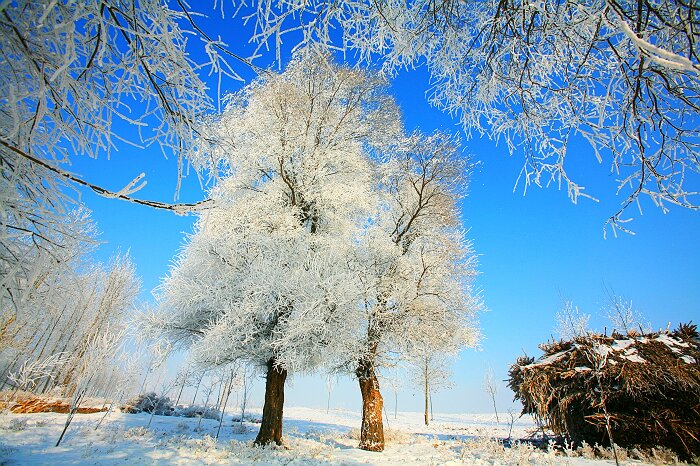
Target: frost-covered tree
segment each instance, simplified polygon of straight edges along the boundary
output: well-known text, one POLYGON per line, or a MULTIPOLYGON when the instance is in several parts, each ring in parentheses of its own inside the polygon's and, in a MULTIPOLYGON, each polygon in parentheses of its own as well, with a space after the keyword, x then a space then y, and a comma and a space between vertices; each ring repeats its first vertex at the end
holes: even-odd
POLYGON ((400 138, 389 150, 391 157, 382 167, 381 191, 383 195, 378 218, 368 227, 359 254, 367 294, 363 305, 361 349, 354 363, 363 401, 363 414, 360 445, 363 449, 381 451, 384 447, 382 416, 383 400, 379 389, 378 370, 388 362, 390 356, 405 358, 417 349, 452 352, 454 348, 475 343, 477 332, 473 318, 481 306, 479 297, 471 289, 471 280, 475 274, 476 258, 460 230, 456 203, 467 182, 468 164, 457 152, 458 140, 439 132, 429 136, 417 133, 400 138))
POLYGON ((621 227, 622 211, 644 194, 665 211, 669 203, 697 210, 700 132, 700 12, 695 2, 679 0, 591 0, 586 2, 499 0, 474 1, 452 0, 420 0, 278 1, 254 0, 252 19, 257 25, 255 38, 262 48, 272 41, 279 46, 283 41, 321 42, 358 52, 361 59, 378 60, 391 72, 403 67, 426 65, 431 75, 432 84, 429 97, 432 103, 459 117, 468 135, 477 133, 504 140, 511 151, 523 145, 526 158, 520 179, 525 184, 565 186, 572 201, 594 194, 584 191, 585 180, 568 171, 567 156, 570 146, 586 139, 598 161, 607 165, 626 197, 620 210, 610 218, 613 228, 621 227))
POLYGON ((556 314, 556 321, 555 332, 564 340, 569 340, 584 336, 589 332, 588 326, 590 318, 590 314, 582 313, 576 305, 570 300, 564 300, 562 307, 556 314))
POLYGON ((606 290, 608 302, 603 308, 604 314, 609 320, 614 329, 624 334, 628 334, 636 332, 645 333, 649 333, 653 331, 650 323, 646 321, 642 313, 635 308, 632 301, 616 294, 613 289, 606 290))
MULTIPOLYGON (((195 63, 188 53, 189 16, 184 4, 173 10, 166 3, 155 0, 81 0, 70 2, 41 2, 22 0, 0 4, 0 153, 5 180, 17 183, 28 198, 46 199, 60 190, 60 182, 65 181, 92 187, 97 194, 131 200, 130 194, 140 187, 143 174, 123 189, 112 191, 96 186, 65 170, 65 164, 77 156, 108 156, 119 141, 127 141, 137 148, 154 144, 183 164, 198 138, 196 126, 203 114, 213 109, 212 100, 198 74, 199 69, 210 65, 214 70, 238 78, 232 68, 225 63, 222 44, 198 33, 208 63, 195 63)), ((32 216, 21 205, 12 205, 15 217, 32 216)), ((153 207, 174 208, 159 202, 136 201, 153 207)))
POLYGON ((498 384, 494 376, 493 370, 489 367, 484 374, 483 387, 484 391, 488 394, 491 399, 493 405, 497 423, 500 423, 499 419, 497 407, 496 402, 496 396, 498 392, 498 384))
POLYGON ((424 422, 427 427, 432 416, 432 395, 437 389, 444 388, 448 388, 452 386, 451 375, 449 364, 451 355, 444 352, 444 348, 440 348, 436 349, 429 347, 414 352, 410 357, 411 377, 412 381, 415 386, 423 391, 424 399, 424 422))
POLYGON ((377 205, 369 154, 389 141, 398 130, 398 114, 393 101, 386 93, 384 80, 356 70, 339 67, 315 48, 299 53, 282 74, 266 74, 231 97, 223 114, 207 126, 207 139, 214 142, 200 163, 213 171, 224 170, 224 176, 210 194, 218 207, 202 214, 162 289, 163 320, 161 326, 171 340, 192 346, 199 363, 211 366, 242 360, 263 368, 267 378, 262 422, 256 444, 281 443, 284 386, 287 374, 308 372, 352 351, 348 346, 357 344, 356 322, 357 308, 362 296, 362 285, 349 263, 359 242, 358 237, 377 205))
POLYGON ((385 383, 391 387, 394 394, 394 419, 397 419, 398 407, 398 391, 402 388, 404 384, 403 375, 400 371, 400 367, 397 366, 390 369, 387 375, 387 371, 383 374, 385 383))
MULTIPOLYGON (((183 164, 197 137, 195 124, 203 113, 214 107, 197 72, 201 64, 195 64, 186 54, 185 13, 171 10, 163 2, 150 0, 126 1, 122 0, 54 2, 20 0, 0 3, 0 302, 1 307, 0 338, 3 344, 14 345, 19 337, 8 332, 18 331, 31 342, 36 336, 33 327, 42 327, 32 318, 25 320, 22 314, 44 299, 49 323, 56 319, 55 299, 64 299, 69 309, 82 305, 74 287, 85 286, 84 295, 91 293, 86 276, 78 277, 73 289, 65 291, 70 275, 76 275, 76 259, 92 240, 91 227, 83 214, 71 213, 81 208, 76 199, 76 186, 88 186, 100 195, 130 200, 154 207, 168 208, 180 212, 197 206, 134 200, 130 195, 143 185, 143 173, 123 188, 111 191, 96 185, 65 169, 78 156, 109 156, 117 145, 127 140, 135 149, 154 144, 183 164), (47 284, 62 274, 64 283, 51 289, 47 284)), ((218 45, 211 41, 205 41, 210 63, 222 72, 218 45)))
POLYGON ((111 351, 109 359, 96 363, 93 355, 96 341, 102 341, 107 333, 120 338, 112 339, 120 343, 126 326, 126 313, 131 307, 140 287, 133 263, 128 256, 117 257, 108 265, 94 263, 89 255, 94 227, 85 211, 66 216, 64 223, 69 234, 61 236, 55 230, 51 232, 51 240, 39 246, 24 235, 0 238, 0 263, 3 273, 3 287, 0 293, 0 320, 2 327, 0 354, 0 376, 3 384, 8 382, 7 376, 23 368, 44 365, 44 361, 61 361, 50 365, 50 369, 32 384, 32 391, 42 393, 57 387, 66 395, 71 395, 79 385, 85 373, 93 371, 90 389, 93 393, 112 394, 115 388, 114 381, 119 380, 123 374, 117 352, 111 351), (7 270, 14 263, 16 270, 7 270))

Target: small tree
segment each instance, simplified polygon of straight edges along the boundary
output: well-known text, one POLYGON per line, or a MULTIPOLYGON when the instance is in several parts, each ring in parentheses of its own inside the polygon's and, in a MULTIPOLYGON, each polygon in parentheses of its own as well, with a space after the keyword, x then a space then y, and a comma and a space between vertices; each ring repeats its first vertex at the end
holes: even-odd
POLYGON ((493 371, 490 367, 486 372, 484 376, 483 387, 486 392, 489 396, 491 398, 497 423, 500 423, 499 419, 498 412, 496 405, 496 395, 498 391, 498 385, 494 377, 493 371))
POLYGON ((202 413, 199 417, 197 428, 198 431, 201 427, 201 420, 205 417, 207 410, 209 406, 209 401, 216 388, 221 382, 221 378, 217 378, 215 373, 211 373, 207 382, 204 387, 203 394, 204 399, 203 402, 202 413))
POLYGON ((235 366, 229 368, 228 380, 221 395, 221 399, 217 408, 221 413, 219 424, 217 428, 216 439, 218 439, 223 422, 225 416, 229 398, 234 386, 235 380, 239 367, 235 366))
POLYGON ((613 325, 613 328, 625 334, 638 331, 642 333, 648 333, 652 331, 650 324, 644 322, 644 318, 642 314, 634 308, 632 301, 624 298, 615 294, 614 289, 606 290, 608 302, 604 309, 604 313, 613 325))
POLYGON ((242 427, 245 417, 245 413, 249 399, 250 394, 251 390, 252 380, 252 374, 250 368, 244 365, 240 387, 242 391, 239 401, 241 413, 240 418, 240 423, 242 427))
POLYGON ((394 419, 397 419, 398 405, 398 391, 403 387, 403 383, 402 374, 399 373, 400 366, 396 365, 389 371, 389 375, 385 373, 385 379, 387 383, 392 389, 394 393, 395 402, 394 411, 394 419))
POLYGON ((330 410, 331 394, 333 389, 337 381, 336 377, 335 376, 331 374, 327 374, 326 377, 326 388, 328 393, 327 406, 327 412, 328 414, 330 410))
POLYGON ((449 388, 453 385, 450 379, 451 375, 448 365, 448 358, 446 354, 428 349, 412 357, 411 361, 414 384, 423 389, 424 399, 424 422, 427 427, 432 417, 432 394, 437 390, 441 388, 449 388))
POLYGON ((187 384, 191 382, 191 377, 192 373, 191 368, 189 362, 185 367, 180 369, 177 373, 174 381, 175 385, 180 387, 175 401, 175 405, 178 405, 185 387, 187 384))
POLYGON ((562 307, 556 314, 556 323, 555 330, 562 339, 572 339, 577 337, 586 335, 588 332, 588 323, 590 319, 590 314, 584 314, 579 311, 578 307, 574 305, 572 301, 565 300, 562 307))

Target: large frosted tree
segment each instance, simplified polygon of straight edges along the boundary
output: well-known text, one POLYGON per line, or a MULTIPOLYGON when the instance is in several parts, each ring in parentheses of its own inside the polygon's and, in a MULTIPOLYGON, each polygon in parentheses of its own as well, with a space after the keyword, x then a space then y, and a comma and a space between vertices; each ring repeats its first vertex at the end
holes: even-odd
POLYGON ((370 154, 386 144, 398 128, 398 113, 392 99, 385 94, 385 81, 360 71, 342 68, 332 63, 327 55, 311 48, 298 55, 283 74, 267 74, 232 96, 224 113, 209 125, 207 137, 213 144, 201 163, 225 173, 211 193, 217 207, 201 215, 170 276, 164 282, 162 292, 163 306, 172 312, 164 315, 163 328, 170 338, 192 345, 199 361, 208 366, 242 359, 265 369, 266 376, 265 406, 257 444, 281 443, 284 385, 287 374, 311 371, 333 358, 355 352, 348 346, 357 345, 357 307, 363 295, 361 283, 349 263, 360 234, 377 205, 370 154))
POLYGON ((407 359, 424 349, 451 353, 475 343, 478 336, 475 314, 482 308, 479 297, 470 284, 476 272, 476 259, 469 242, 465 240, 459 226, 457 202, 466 187, 469 165, 457 151, 458 140, 439 132, 429 136, 417 133, 399 138, 389 151, 391 155, 381 168, 381 206, 377 219, 369 226, 358 254, 366 291, 360 324, 362 329, 359 351, 353 361, 362 396, 363 410, 360 448, 381 452, 384 447, 382 416, 383 401, 379 385, 379 370, 392 358, 407 359))

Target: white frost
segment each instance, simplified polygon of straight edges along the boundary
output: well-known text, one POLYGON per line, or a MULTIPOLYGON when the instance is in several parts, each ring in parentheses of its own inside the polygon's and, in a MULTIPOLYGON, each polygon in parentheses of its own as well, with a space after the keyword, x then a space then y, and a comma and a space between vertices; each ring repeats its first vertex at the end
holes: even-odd
POLYGON ((635 353, 627 355, 624 355, 623 358, 631 362, 640 363, 646 363, 646 361, 635 352, 635 353))
POLYGON ((674 338, 667 334, 660 334, 654 339, 664 344, 671 349, 672 352, 679 354, 682 352, 678 347, 686 347, 690 346, 686 343, 674 338))
POLYGON ((559 352, 540 359, 533 363, 523 367, 528 368, 551 364, 559 360, 566 354, 571 350, 565 350, 560 352, 559 352))
POLYGON ((635 343, 635 340, 631 339, 626 339, 624 340, 616 340, 612 347, 614 351, 621 351, 626 349, 635 343))

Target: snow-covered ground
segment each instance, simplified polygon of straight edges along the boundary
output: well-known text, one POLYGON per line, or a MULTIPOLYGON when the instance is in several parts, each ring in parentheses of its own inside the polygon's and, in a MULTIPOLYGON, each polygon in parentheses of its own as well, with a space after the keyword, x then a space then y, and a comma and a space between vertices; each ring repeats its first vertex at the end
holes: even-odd
MULTIPOLYGON (((494 438, 507 438, 509 427, 501 415, 501 423, 496 423, 495 415, 457 414, 436 414, 431 426, 424 426, 421 413, 398 413, 397 419, 389 413, 386 450, 381 453, 368 452, 357 449, 357 429, 360 424, 360 413, 338 410, 324 410, 288 407, 285 411, 285 448, 256 448, 251 445, 258 428, 255 423, 233 424, 228 415, 218 440, 214 440, 219 421, 203 419, 198 430, 199 419, 155 416, 148 428, 150 414, 131 415, 116 412, 109 414, 96 430, 103 413, 76 415, 60 447, 54 447, 66 419, 66 414, 0 414, 0 464, 101 464, 248 464, 347 465, 370 464, 380 465, 515 464, 548 464, 593 465, 614 464, 614 461, 585 459, 535 449, 527 444, 504 449, 494 438)), ((515 420, 512 433, 514 438, 523 437, 535 427, 531 418, 515 420)), ((637 461, 630 461, 625 463, 644 464, 637 461)))

